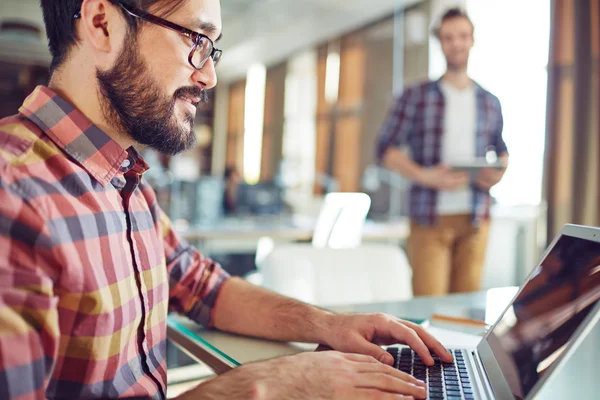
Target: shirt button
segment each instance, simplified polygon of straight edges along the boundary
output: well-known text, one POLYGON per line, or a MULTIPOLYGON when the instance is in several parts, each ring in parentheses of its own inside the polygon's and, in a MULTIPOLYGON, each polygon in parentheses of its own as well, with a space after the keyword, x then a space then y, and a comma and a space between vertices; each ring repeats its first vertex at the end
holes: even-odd
POLYGON ((131 165, 131 161, 129 159, 125 159, 122 163, 121 167, 123 168, 127 168, 131 165))

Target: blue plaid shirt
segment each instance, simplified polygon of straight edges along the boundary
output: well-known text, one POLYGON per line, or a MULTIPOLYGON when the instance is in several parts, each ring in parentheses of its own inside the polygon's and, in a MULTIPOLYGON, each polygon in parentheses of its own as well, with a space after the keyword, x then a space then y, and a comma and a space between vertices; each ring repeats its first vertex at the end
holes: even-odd
MULTIPOLYGON (((377 157, 380 162, 388 148, 408 146, 412 152, 413 161, 424 167, 432 167, 439 164, 441 160, 442 135, 444 131, 445 99, 438 81, 425 82, 413 87, 407 88, 402 95, 395 100, 382 129, 377 147, 377 157)), ((500 102, 498 98, 475 83, 476 103, 476 147, 475 152, 477 157, 485 157, 486 151, 492 146, 499 155, 508 153, 506 145, 502 137, 503 121, 500 102)), ((438 219, 437 208, 438 191, 413 183, 410 194, 409 214, 412 220, 422 225, 435 225, 438 219)), ((478 225, 481 220, 489 219, 491 200, 490 194, 472 185, 472 216, 474 225, 478 225)))

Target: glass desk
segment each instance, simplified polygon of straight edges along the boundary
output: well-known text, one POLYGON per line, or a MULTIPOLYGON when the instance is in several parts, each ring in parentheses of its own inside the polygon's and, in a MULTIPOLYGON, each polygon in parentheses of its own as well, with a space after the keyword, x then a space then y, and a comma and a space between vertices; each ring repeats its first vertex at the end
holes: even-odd
MULTIPOLYGON (((168 335, 170 340, 192 357, 203 362, 213 369, 217 374, 225 372, 239 363, 243 363, 306 351, 311 351, 316 348, 316 344, 283 343, 245 337, 212 330, 206 330, 183 317, 170 315, 168 319, 168 335)), ((516 293, 517 287, 509 287, 489 290, 475 293, 450 295, 442 297, 421 297, 402 302, 360 304, 329 308, 333 311, 347 313, 364 313, 383 312, 402 318, 429 318, 434 314, 439 314, 463 318, 484 320, 489 324, 493 324, 516 293)), ((600 325, 595 327, 576 352, 557 373, 549 381, 536 399, 562 399, 570 397, 580 399, 596 399, 600 394, 600 380, 597 375, 600 368, 600 325)), ((476 327, 460 324, 441 323, 431 319, 430 326, 450 329, 482 336, 486 330, 482 327, 476 327)))

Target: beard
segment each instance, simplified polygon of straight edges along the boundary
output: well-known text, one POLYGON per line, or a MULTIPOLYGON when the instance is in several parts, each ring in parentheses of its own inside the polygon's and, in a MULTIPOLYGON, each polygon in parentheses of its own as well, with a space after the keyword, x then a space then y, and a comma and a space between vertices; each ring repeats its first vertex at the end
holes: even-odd
POLYGON ((454 57, 453 59, 446 57, 447 69, 451 71, 462 71, 467 69, 468 66, 469 56, 461 58, 459 57, 454 57))
POLYGON ((192 97, 198 98, 202 104, 208 102, 208 94, 197 86, 182 87, 176 90, 172 96, 167 96, 154 79, 137 48, 137 40, 126 40, 114 66, 106 71, 96 70, 96 77, 99 84, 99 98, 103 115, 109 125, 120 132, 124 133, 138 143, 152 148, 163 154, 173 155, 189 149, 195 145, 196 139, 193 128, 195 115, 187 113, 183 121, 179 122, 175 113, 175 106, 177 99, 192 97))

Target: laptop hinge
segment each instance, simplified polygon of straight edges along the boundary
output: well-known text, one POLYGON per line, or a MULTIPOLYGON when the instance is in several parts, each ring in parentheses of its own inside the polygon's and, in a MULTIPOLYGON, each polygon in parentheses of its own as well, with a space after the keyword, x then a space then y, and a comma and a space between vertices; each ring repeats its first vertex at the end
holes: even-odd
POLYGON ((479 379, 477 380, 481 383, 480 387, 484 392, 483 394, 485 398, 493 399, 494 398, 492 389, 481 358, 478 351, 474 350, 470 350, 475 366, 477 375, 479 379))

